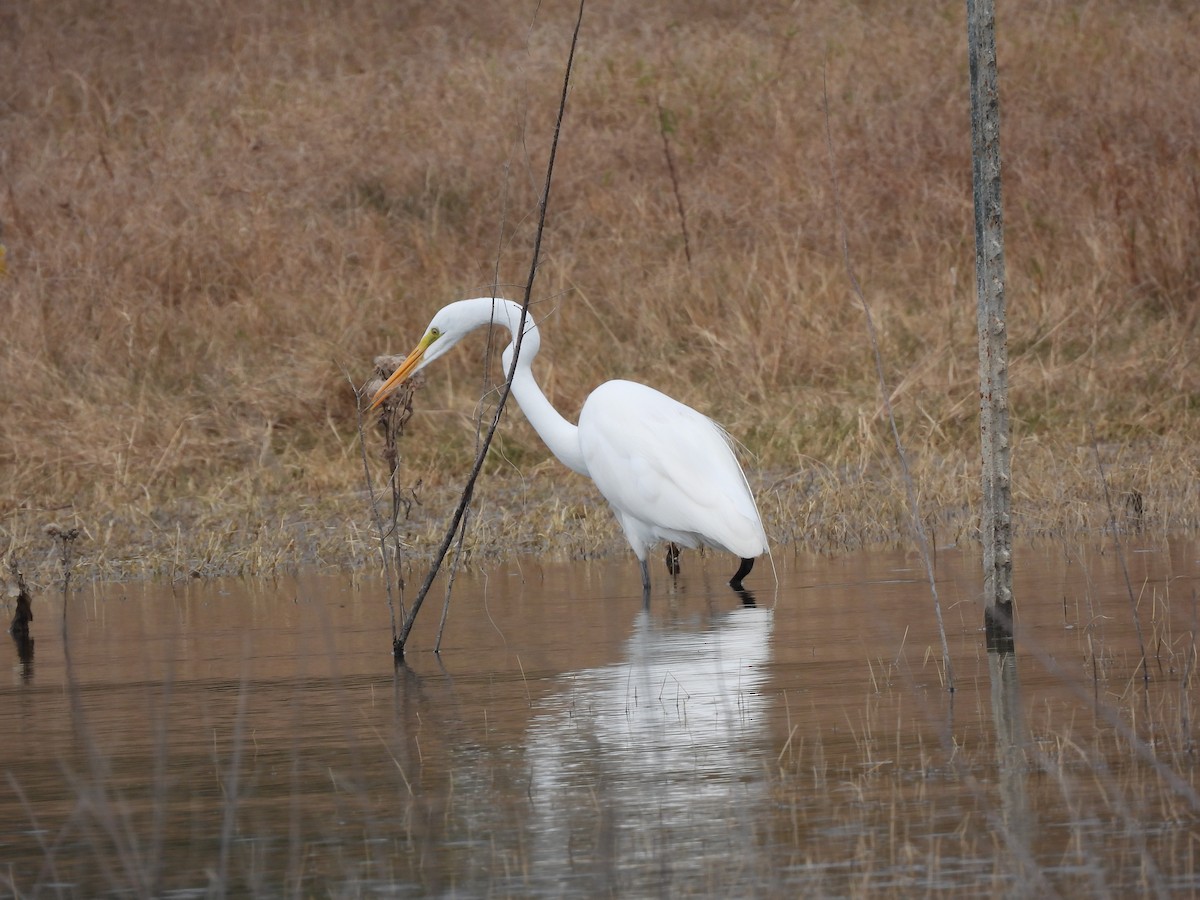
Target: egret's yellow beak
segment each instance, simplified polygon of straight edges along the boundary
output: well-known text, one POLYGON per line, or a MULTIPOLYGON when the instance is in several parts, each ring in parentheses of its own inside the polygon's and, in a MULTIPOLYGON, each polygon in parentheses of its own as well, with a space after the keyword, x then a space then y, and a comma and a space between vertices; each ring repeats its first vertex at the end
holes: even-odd
POLYGON ((372 410, 379 406, 393 390, 405 381, 420 364, 429 346, 439 335, 435 332, 431 331, 424 336, 416 347, 377 391, 373 397, 368 410, 372 410))

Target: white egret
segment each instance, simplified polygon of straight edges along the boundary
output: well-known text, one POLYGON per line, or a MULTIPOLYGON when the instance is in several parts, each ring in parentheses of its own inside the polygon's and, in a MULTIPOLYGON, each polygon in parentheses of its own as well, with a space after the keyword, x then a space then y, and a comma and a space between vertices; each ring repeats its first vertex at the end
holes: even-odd
MULTIPOLYGON (((766 535, 751 491, 724 430, 709 418, 655 389, 622 379, 603 383, 588 396, 575 426, 555 410, 534 379, 531 365, 540 347, 539 331, 528 316, 518 363, 511 390, 525 416, 553 454, 571 470, 590 477, 610 505, 640 564, 644 591, 650 590, 647 550, 662 541, 691 548, 703 545, 734 554, 742 560, 729 585, 739 591, 757 556, 768 551, 766 535)), ((417 346, 373 396, 372 409, 407 378, 451 349, 471 330, 493 324, 507 327, 515 340, 522 308, 512 301, 484 297, 453 302, 437 312, 417 346)), ((511 366, 514 345, 510 344, 502 354, 506 373, 511 366)), ((673 546, 667 561, 673 572, 677 551, 673 546)))

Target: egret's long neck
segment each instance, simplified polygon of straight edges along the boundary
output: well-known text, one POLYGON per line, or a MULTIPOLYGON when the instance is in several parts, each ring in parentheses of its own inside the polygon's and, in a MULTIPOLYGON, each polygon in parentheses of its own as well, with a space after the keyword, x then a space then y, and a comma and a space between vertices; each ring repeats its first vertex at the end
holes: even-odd
MULTIPOLYGON (((553 454, 567 467, 580 474, 589 474, 579 444, 578 427, 567 420, 552 406, 533 376, 532 363, 540 348, 540 335, 531 318, 527 316, 524 337, 521 344, 517 368, 513 378, 512 391, 524 415, 553 454)), ((496 321, 501 324, 507 323, 514 341, 503 353, 503 362, 506 374, 511 363, 522 307, 511 301, 497 301, 498 308, 502 302, 504 315, 497 309, 496 321)))

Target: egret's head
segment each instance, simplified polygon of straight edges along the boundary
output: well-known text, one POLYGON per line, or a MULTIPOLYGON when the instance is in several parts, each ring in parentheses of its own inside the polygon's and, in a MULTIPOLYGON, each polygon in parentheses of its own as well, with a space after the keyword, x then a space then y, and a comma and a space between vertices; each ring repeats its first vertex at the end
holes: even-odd
POLYGON ((445 331, 434 322, 430 325, 417 345, 393 373, 376 392, 371 401, 369 409, 375 409, 398 387, 419 370, 447 351, 459 338, 450 339, 445 331))
POLYGON ((373 397, 369 408, 374 409, 401 384, 412 375, 450 350, 470 331, 488 322, 487 318, 480 318, 479 301, 458 301, 443 308, 434 316, 418 344, 395 371, 378 390, 373 397))

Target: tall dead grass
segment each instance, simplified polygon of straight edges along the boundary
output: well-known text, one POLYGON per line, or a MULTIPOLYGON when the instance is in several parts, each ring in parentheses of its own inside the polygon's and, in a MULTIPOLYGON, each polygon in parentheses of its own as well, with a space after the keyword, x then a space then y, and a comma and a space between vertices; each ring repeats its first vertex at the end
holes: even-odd
MULTIPOLYGON (((63 0, 10 4, 0 31, 0 204, 11 273, 0 285, 4 331, 0 522, 10 542, 25 543, 50 511, 81 523, 112 568, 248 568, 367 554, 347 523, 363 519, 352 394, 344 372, 365 380, 376 353, 405 350, 439 305, 523 281, 573 5, 458 3, 414 7, 361 0, 291 9, 267 3, 90 4, 63 0)), ((745 444, 776 535, 822 544, 894 534, 904 521, 864 327, 842 271, 824 143, 820 90, 824 70, 851 252, 879 326, 893 399, 923 496, 955 532, 971 529, 977 393, 965 34, 960 8, 818 1, 801 7, 607 3, 587 9, 556 173, 537 308, 549 344, 537 367, 549 395, 570 415, 600 380, 623 376, 651 382, 717 417, 745 444), (664 152, 665 135, 676 167, 678 204, 664 152), (686 259, 678 205, 686 211, 691 260, 686 259)), ((1194 526, 1195 410, 1200 395, 1195 354, 1200 267, 1200 73, 1192 63, 1198 12, 1186 3, 1068 5, 1024 0, 1004 7, 999 24, 1017 511, 1035 531, 1104 523, 1095 471, 1077 468, 1091 426, 1115 463, 1114 487, 1141 492, 1149 525, 1194 526)), ((407 438, 405 471, 429 493, 454 482, 469 461, 483 374, 470 349, 432 371, 407 438)), ((535 481, 547 453, 518 415, 507 424, 494 471, 535 481)))

